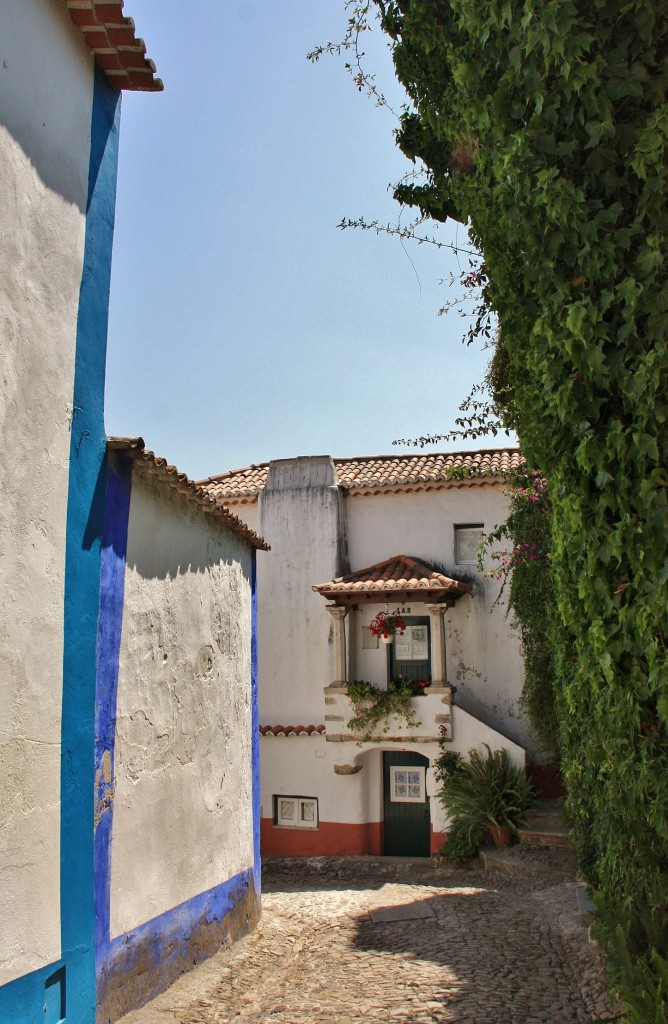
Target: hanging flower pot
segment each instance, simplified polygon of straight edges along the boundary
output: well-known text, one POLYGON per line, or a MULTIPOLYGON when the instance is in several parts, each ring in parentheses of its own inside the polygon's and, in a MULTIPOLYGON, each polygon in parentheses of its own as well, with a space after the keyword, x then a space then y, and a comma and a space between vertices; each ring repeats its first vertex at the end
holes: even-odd
POLYGON ((399 609, 392 613, 386 612, 379 612, 371 622, 368 627, 369 631, 377 638, 388 644, 392 643, 395 634, 404 635, 406 627, 404 621, 399 613, 399 609))

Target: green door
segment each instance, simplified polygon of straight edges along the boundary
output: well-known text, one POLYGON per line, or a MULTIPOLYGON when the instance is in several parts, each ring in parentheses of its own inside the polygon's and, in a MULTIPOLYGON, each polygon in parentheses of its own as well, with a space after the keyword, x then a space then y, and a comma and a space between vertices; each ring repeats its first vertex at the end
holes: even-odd
POLYGON ((426 795, 426 773, 429 763, 428 759, 419 754, 408 751, 383 752, 384 802, 384 855, 391 856, 429 857, 430 853, 430 820, 429 801, 426 795))
POLYGON ((428 616, 404 616, 406 629, 403 637, 396 634, 390 649, 390 679, 396 681, 400 678, 413 681, 425 681, 431 678, 430 620, 428 616))

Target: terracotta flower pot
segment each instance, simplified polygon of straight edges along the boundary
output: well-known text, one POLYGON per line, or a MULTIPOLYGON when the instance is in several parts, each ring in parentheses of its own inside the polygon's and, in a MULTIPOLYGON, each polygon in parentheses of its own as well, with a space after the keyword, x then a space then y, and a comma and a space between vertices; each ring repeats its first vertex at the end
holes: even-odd
POLYGON ((504 848, 510 846, 512 839, 512 830, 507 826, 496 826, 489 824, 488 829, 494 846, 498 848, 504 848))

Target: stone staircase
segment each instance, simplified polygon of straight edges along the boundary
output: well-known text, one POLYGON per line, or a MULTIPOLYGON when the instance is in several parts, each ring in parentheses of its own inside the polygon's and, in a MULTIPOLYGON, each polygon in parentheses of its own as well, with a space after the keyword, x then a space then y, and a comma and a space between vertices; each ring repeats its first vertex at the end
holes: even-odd
POLYGON ((518 830, 521 841, 525 846, 534 847, 570 849, 571 843, 564 816, 563 803, 561 799, 540 800, 528 817, 528 824, 526 828, 518 830))

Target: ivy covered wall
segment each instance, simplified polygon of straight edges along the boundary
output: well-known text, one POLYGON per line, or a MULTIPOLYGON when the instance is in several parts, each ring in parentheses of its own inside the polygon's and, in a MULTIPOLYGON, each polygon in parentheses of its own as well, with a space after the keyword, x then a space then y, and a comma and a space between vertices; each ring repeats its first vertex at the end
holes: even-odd
POLYGON ((432 217, 467 222, 485 263, 485 297, 498 316, 508 360, 521 443, 528 463, 550 479, 552 573, 557 605, 557 705, 562 754, 578 853, 601 911, 601 933, 631 1020, 648 1024, 668 1020, 668 940, 665 925, 668 896, 668 693, 665 653, 668 624, 667 577, 666 427, 668 291, 665 278, 668 112, 667 9, 647 0, 550 0, 546 1, 376 0, 384 29, 393 41, 395 68, 415 107, 403 116, 397 142, 409 158, 420 158, 428 168, 425 182, 399 186, 397 197, 432 217))

